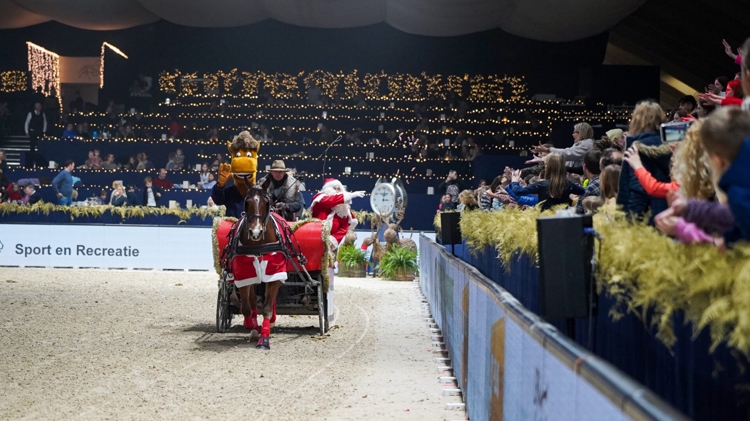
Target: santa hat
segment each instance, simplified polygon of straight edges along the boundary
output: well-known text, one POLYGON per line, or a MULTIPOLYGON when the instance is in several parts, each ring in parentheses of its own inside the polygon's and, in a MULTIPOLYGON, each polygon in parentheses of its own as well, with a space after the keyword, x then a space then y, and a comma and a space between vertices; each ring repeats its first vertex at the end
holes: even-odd
POLYGON ((325 179, 324 184, 321 190, 326 190, 324 189, 329 188, 342 187, 343 186, 341 182, 338 180, 334 178, 329 178, 325 179))

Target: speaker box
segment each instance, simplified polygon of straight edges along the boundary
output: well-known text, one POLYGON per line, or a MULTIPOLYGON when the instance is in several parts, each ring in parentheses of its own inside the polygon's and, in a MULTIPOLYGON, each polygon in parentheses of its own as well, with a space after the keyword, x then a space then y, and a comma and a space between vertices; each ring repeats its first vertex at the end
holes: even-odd
POLYGON ((441 222, 441 231, 440 229, 441 244, 445 245, 450 244, 461 244, 462 240, 459 222, 460 220, 460 212, 443 212, 440 214, 441 222))
POLYGON ((580 318, 589 316, 591 286, 591 261, 593 256, 594 244, 593 236, 584 234, 584 228, 592 228, 592 217, 587 215, 571 217, 546 217, 537 219, 539 258, 539 292, 540 316, 548 319, 561 318, 580 318))

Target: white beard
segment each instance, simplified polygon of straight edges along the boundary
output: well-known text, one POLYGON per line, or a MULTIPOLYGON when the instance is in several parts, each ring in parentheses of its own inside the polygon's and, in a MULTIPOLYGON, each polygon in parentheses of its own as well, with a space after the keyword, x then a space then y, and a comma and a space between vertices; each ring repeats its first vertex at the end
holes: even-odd
POLYGON ((350 207, 348 204, 345 203, 334 206, 332 210, 336 215, 340 217, 345 218, 350 216, 350 207))

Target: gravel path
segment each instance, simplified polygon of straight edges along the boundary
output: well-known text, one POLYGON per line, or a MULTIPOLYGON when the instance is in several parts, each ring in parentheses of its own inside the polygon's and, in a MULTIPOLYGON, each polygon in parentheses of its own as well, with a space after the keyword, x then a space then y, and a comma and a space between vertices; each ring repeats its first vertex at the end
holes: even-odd
POLYGON ((461 418, 463 414, 444 410, 446 402, 458 401, 456 397, 442 397, 427 328, 421 318, 415 284, 344 278, 336 279, 337 324, 328 337, 317 337, 317 317, 281 315, 271 336, 271 352, 257 351, 246 330, 238 325, 225 334, 215 333, 216 276, 208 273, 24 269, 1 268, 0 279, 0 419, 173 419, 177 420, 228 419, 279 420, 313 419, 318 420, 448 420, 461 418))

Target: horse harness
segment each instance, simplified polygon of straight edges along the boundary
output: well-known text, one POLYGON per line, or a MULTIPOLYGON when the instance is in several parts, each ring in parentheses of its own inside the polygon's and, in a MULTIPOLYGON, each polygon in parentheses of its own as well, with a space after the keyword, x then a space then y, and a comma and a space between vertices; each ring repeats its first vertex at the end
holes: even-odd
POLYGON ((237 255, 249 255, 260 256, 275 252, 280 252, 296 266, 295 258, 303 267, 308 261, 301 252, 301 247, 293 232, 283 219, 270 212, 271 205, 266 192, 257 185, 248 190, 245 200, 250 196, 251 192, 257 192, 266 199, 266 216, 257 213, 248 215, 243 213, 242 217, 234 222, 227 236, 228 240, 227 245, 222 252, 221 257, 222 266, 227 268, 233 257, 237 255), (265 230, 270 217, 272 220, 274 229, 278 242, 256 245, 241 245, 240 240, 240 234, 246 227, 248 219, 257 218, 262 220, 261 238, 265 238, 265 230))

